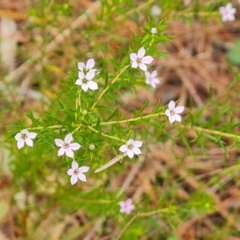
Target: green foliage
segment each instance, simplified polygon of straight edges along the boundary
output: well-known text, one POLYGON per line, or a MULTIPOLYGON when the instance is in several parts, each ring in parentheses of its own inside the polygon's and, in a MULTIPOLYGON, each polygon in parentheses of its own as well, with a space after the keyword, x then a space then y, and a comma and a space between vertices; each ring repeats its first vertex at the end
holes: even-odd
MULTIPOLYGON (((115 222, 116 228, 123 229, 128 224, 132 217, 136 216, 129 227, 123 232, 122 239, 138 239, 152 232, 157 236, 162 236, 169 240, 178 240, 174 232, 179 224, 196 214, 201 215, 213 213, 216 207, 212 197, 208 194, 199 190, 191 194, 187 202, 177 199, 177 186, 183 176, 174 176, 172 172, 175 167, 180 167, 184 157, 174 153, 176 166, 173 165, 172 169, 163 166, 165 172, 160 177, 157 173, 151 181, 162 182, 161 199, 156 199, 154 206, 151 199, 146 193, 143 200, 136 204, 134 210, 130 215, 119 214, 119 201, 127 199, 127 194, 123 195, 120 190, 122 186, 117 186, 115 191, 109 190, 109 186, 116 173, 122 173, 125 179, 126 167, 129 162, 126 158, 100 173, 93 172, 110 160, 120 154, 119 147, 127 142, 130 138, 143 141, 143 148, 147 149, 149 139, 162 144, 171 141, 174 146, 183 145, 192 156, 197 155, 192 148, 197 145, 201 150, 201 154, 205 156, 207 144, 223 149, 228 159, 229 151, 226 141, 231 141, 231 148, 238 147, 240 138, 238 129, 240 125, 233 115, 239 106, 229 106, 227 100, 223 102, 213 96, 207 104, 197 109, 190 109, 184 118, 183 124, 175 123, 170 125, 165 113, 167 107, 160 102, 149 111, 150 101, 145 101, 138 107, 126 113, 121 111, 120 107, 123 103, 132 108, 124 96, 127 92, 137 96, 139 87, 147 89, 144 73, 138 69, 131 68, 129 55, 136 52, 143 46, 146 50, 146 55, 157 57, 167 57, 166 53, 159 51, 158 44, 170 41, 174 36, 166 36, 167 17, 188 19, 204 17, 216 10, 216 5, 201 5, 196 3, 191 11, 180 3, 183 1, 161 1, 164 18, 147 16, 145 24, 141 27, 142 35, 133 29, 130 36, 121 37, 115 33, 116 23, 120 25, 129 18, 137 25, 141 25, 142 13, 151 7, 154 1, 146 1, 143 9, 133 1, 113 0, 115 1, 102 1, 101 11, 97 14, 95 20, 88 18, 88 27, 81 32, 82 41, 89 46, 79 50, 77 43, 74 47, 80 52, 72 57, 67 76, 59 79, 61 69, 57 63, 51 63, 44 67, 40 76, 35 72, 34 84, 50 95, 50 103, 43 111, 33 107, 26 114, 26 118, 18 121, 18 125, 8 125, 9 133, 5 140, 11 143, 11 149, 13 157, 10 165, 13 175, 13 180, 16 190, 23 190, 36 199, 41 195, 41 200, 52 208, 60 205, 63 214, 74 213, 81 209, 85 212, 87 219, 91 224, 94 218, 102 218, 104 222, 110 219, 115 222), (66 173, 71 166, 72 160, 65 156, 57 157, 58 149, 53 141, 58 138, 63 139, 69 133, 73 133, 74 142, 80 143, 81 147, 74 156, 74 160, 81 166, 89 166, 90 170, 86 173, 88 182, 71 186, 69 177, 66 173), (78 61, 85 63, 91 57, 95 58, 97 73, 94 79, 98 84, 98 89, 94 91, 89 90, 85 92, 75 83, 78 78, 78 61), (15 135, 23 129, 37 133, 33 148, 26 146, 19 150, 16 146, 15 135), (168 233, 159 224, 163 219, 167 224, 168 233), (209 108, 213 113, 207 118, 202 117, 209 108), (109 45, 112 41, 117 43, 117 51, 109 45), (170 189, 165 189, 165 184, 170 181, 173 185, 170 189), (156 35, 151 32, 152 28, 158 29, 156 35), (195 135, 186 134, 189 130, 194 131, 195 135), (56 75, 56 83, 53 79, 53 71, 56 75)), ((48 5, 48 1, 43 0, 40 5, 28 11, 28 15, 34 19, 28 26, 29 31, 39 28, 44 38, 43 45, 51 40, 51 35, 45 27, 51 25, 57 25, 62 17, 68 19, 73 15, 73 6, 67 2, 48 5)), ((233 50, 228 53, 229 58, 233 63, 240 64, 238 54, 240 43, 236 42, 233 50)), ((230 90, 238 84, 238 74, 225 93, 230 97, 230 90)), ((76 232, 71 234, 65 239, 72 239, 78 236, 83 228, 76 232)), ((218 177, 213 177, 209 184, 218 184, 218 177)), ((97 229, 101 233, 106 232, 111 235, 110 229, 97 229)), ((45 209, 37 209, 42 215, 46 214, 45 209)), ((61 55, 64 50, 59 46, 58 50, 61 55)), ((235 177, 231 170, 225 173, 235 177)), ((133 166, 136 162, 136 158, 129 163, 133 166)), ((160 188, 153 190, 153 195, 158 192, 160 188)), ((219 188, 223 187, 219 182, 219 188)))

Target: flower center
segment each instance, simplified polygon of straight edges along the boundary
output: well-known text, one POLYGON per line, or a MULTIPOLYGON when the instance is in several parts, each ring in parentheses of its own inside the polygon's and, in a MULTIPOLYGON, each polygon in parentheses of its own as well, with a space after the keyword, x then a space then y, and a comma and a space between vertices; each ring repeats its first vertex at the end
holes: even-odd
POLYGON ((76 175, 78 175, 79 171, 78 169, 75 169, 73 173, 76 175))
POLYGON ((142 59, 141 58, 137 58, 136 61, 139 65, 140 64, 142 63, 142 59))
POLYGON ((69 144, 68 143, 64 143, 63 148, 65 149, 69 148, 69 144))
POLYGON ((27 140, 27 134, 21 134, 21 139, 25 140, 26 138, 27 140))
POLYGON ((176 113, 172 110, 170 110, 170 114, 173 115, 176 113))
POLYGON ((84 85, 85 84, 89 81, 85 78, 83 80, 84 85))
POLYGON ((128 149, 132 150, 133 149, 133 145, 131 143, 129 146, 128 144, 128 149))

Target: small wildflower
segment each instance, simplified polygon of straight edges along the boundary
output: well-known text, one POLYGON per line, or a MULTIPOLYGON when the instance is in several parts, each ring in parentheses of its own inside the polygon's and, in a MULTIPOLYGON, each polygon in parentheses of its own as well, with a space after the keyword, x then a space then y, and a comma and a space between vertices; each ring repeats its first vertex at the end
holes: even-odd
POLYGON ((155 70, 151 73, 150 74, 147 70, 145 73, 146 81, 145 80, 146 84, 150 85, 154 88, 156 88, 156 84, 157 86, 160 82, 160 81, 157 77, 157 71, 155 70))
POLYGON ((221 16, 222 14, 222 21, 224 22, 228 21, 232 21, 236 19, 235 18, 234 14, 236 13, 236 9, 232 7, 232 5, 233 4, 229 3, 225 6, 227 7, 220 7, 219 11, 220 11, 221 16))
POLYGON ((79 72, 78 77, 80 78, 74 83, 77 85, 81 86, 81 87, 85 93, 88 89, 94 90, 97 90, 98 88, 98 84, 96 82, 92 80, 94 78, 95 74, 93 71, 88 72, 86 75, 82 72, 79 72))
POLYGON ((142 147, 142 141, 135 141, 131 139, 129 139, 127 143, 128 144, 122 145, 119 149, 120 151, 124 153, 126 152, 129 158, 132 159, 134 155, 138 155, 142 153, 140 149, 138 148, 142 147))
POLYGON ((145 51, 144 47, 141 47, 138 51, 137 55, 136 53, 132 53, 130 54, 130 58, 132 62, 131 68, 135 68, 139 67, 141 70, 146 71, 147 69, 147 68, 146 64, 150 64, 153 60, 154 59, 150 56, 143 56, 145 55, 145 51))
POLYGON ((23 130, 19 133, 18 132, 15 136, 15 140, 17 141, 17 148, 20 149, 23 147, 25 143, 29 146, 32 147, 33 147, 33 143, 32 139, 34 139, 37 135, 37 133, 33 132, 27 132, 29 131, 25 129, 23 130))
POLYGON ((169 120, 169 121, 171 124, 175 121, 181 122, 181 116, 179 114, 183 112, 185 107, 183 106, 179 106, 175 107, 175 103, 174 101, 170 101, 168 105, 168 109, 165 112, 166 116, 168 116, 169 120))
POLYGON ((71 133, 70 133, 65 136, 64 141, 60 139, 55 139, 55 143, 60 149, 58 151, 58 156, 61 156, 65 154, 69 157, 72 158, 74 157, 74 151, 78 150, 81 146, 80 144, 76 143, 71 143, 73 139, 73 137, 71 133))
POLYGON ((86 64, 86 65, 82 62, 78 62, 78 68, 80 72, 86 73, 90 71, 94 71, 93 72, 97 71, 97 69, 93 69, 93 68, 95 64, 95 62, 93 58, 89 59, 86 64))
POLYGON ((159 17, 161 15, 162 11, 162 10, 158 5, 154 5, 151 7, 150 14, 154 17, 159 17))
POLYGON ((67 171, 67 173, 70 177, 71 175, 71 177, 70 181, 73 186, 78 180, 85 182, 87 182, 86 177, 84 173, 88 171, 89 169, 90 168, 86 166, 80 167, 79 168, 79 164, 75 161, 73 161, 71 166, 73 167, 71 168, 67 171))
POLYGON ((154 27, 152 28, 151 29, 151 33, 153 34, 157 34, 158 30, 158 29, 154 27))
POLYGON ((90 144, 89 147, 90 150, 95 150, 95 145, 94 144, 90 144))
POLYGON ((130 198, 126 200, 126 202, 123 201, 119 202, 120 208, 120 213, 123 213, 130 214, 131 212, 135 207, 132 203, 132 198, 131 200, 130 198))

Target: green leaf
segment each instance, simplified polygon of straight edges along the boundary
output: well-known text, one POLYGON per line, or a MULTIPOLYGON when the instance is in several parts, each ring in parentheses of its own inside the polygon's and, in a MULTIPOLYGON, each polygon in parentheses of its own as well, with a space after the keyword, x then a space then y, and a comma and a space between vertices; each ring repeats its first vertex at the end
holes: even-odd
POLYGON ((238 40, 234 42, 233 47, 227 54, 228 59, 233 63, 237 65, 240 65, 240 40, 238 40))

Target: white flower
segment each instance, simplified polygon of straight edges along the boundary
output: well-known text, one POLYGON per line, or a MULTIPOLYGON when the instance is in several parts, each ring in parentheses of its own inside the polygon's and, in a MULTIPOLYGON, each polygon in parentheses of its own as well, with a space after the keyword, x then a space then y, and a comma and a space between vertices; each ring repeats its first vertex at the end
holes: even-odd
POLYGON ((119 149, 120 151, 124 153, 126 152, 129 158, 133 158, 134 155, 137 155, 142 153, 140 149, 139 149, 142 145, 142 141, 135 141, 131 139, 129 139, 126 145, 122 145, 119 149))
POLYGON ((72 168, 70 168, 67 172, 68 175, 72 177, 71 178, 70 180, 72 185, 74 185, 79 180, 85 182, 87 182, 86 177, 83 173, 87 172, 89 169, 90 168, 86 166, 80 167, 79 168, 79 164, 75 161, 73 161, 72 164, 72 168))
POLYGON ((150 85, 154 88, 156 88, 156 85, 160 83, 160 81, 157 77, 157 71, 155 70, 151 73, 150 74, 147 70, 145 73, 146 81, 145 80, 146 84, 150 85))
POLYGON ((236 9, 232 7, 232 5, 233 4, 229 3, 225 6, 227 7, 220 7, 219 11, 220 11, 221 16, 222 14, 222 21, 224 22, 228 21, 232 21, 236 19, 235 18, 234 14, 236 13, 236 9))
POLYGON ((152 28, 151 29, 151 33, 153 34, 157 34, 158 30, 158 29, 154 27, 152 28))
POLYGON ((78 62, 78 67, 79 71, 84 72, 82 73, 86 73, 90 71, 95 71, 93 72, 97 71, 97 69, 93 69, 93 68, 95 64, 95 62, 93 58, 92 58, 88 60, 86 64, 86 65, 82 62, 78 62))
POLYGON ((153 5, 151 8, 150 13, 153 17, 157 17, 161 15, 162 11, 162 9, 157 5, 153 5))
POLYGON ((81 146, 80 144, 76 143, 71 143, 73 139, 73 137, 71 133, 70 133, 65 136, 64 141, 60 139, 56 139, 54 140, 56 145, 61 148, 58 151, 58 156, 62 156, 62 155, 66 154, 68 157, 73 158, 74 154, 73 150, 74 151, 78 150, 81 146))
POLYGON ((75 84, 81 86, 81 87, 85 93, 88 89, 94 90, 97 90, 98 89, 98 85, 95 81, 91 80, 94 78, 95 74, 95 72, 93 71, 91 71, 89 72, 85 75, 83 72, 79 72, 78 74, 79 80, 78 78, 76 82, 75 83, 75 84))
POLYGON ((138 51, 137 55, 136 53, 132 53, 130 54, 130 58, 132 62, 131 68, 135 68, 139 67, 141 70, 146 71, 147 69, 147 68, 146 64, 150 64, 153 60, 154 59, 150 56, 143 56, 145 55, 145 51, 144 47, 141 47, 138 51))
POLYGON ((23 130, 19 133, 18 132, 15 136, 15 138, 17 142, 17 148, 20 149, 24 146, 25 142, 28 146, 33 147, 33 143, 32 139, 34 139, 37 135, 37 133, 33 132, 27 132, 29 131, 25 129, 23 130))
POLYGON ((175 102, 171 100, 168 105, 168 109, 165 112, 166 116, 168 116, 169 120, 169 121, 171 124, 175 121, 181 122, 181 116, 178 114, 183 112, 185 107, 183 106, 181 106, 175 107, 175 102))

